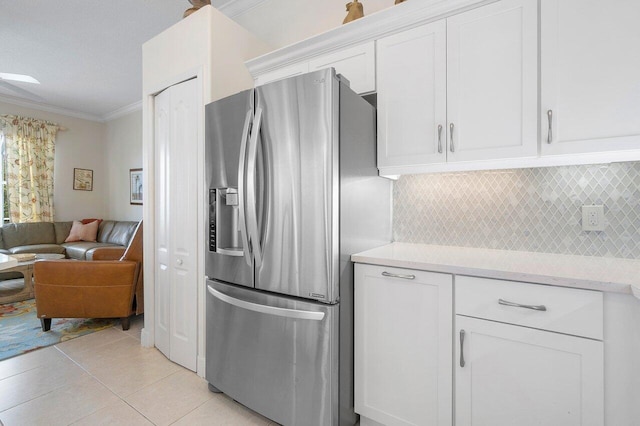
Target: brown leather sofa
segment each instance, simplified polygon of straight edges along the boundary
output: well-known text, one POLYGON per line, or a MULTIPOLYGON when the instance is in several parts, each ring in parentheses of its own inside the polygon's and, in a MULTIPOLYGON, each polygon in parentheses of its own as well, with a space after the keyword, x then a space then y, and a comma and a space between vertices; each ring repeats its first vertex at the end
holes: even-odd
POLYGON ((139 222, 131 221, 123 221, 103 220, 99 226, 96 242, 86 242, 82 241, 66 243, 64 241, 69 235, 73 222, 44 222, 8 224, 0 228, 0 253, 8 254, 29 253, 50 253, 63 254, 68 258, 82 260, 91 260, 96 249, 107 247, 118 250, 120 254, 117 258, 121 257, 139 222))
POLYGON ((117 252, 110 247, 95 249, 92 261, 60 260, 42 260, 34 263, 34 280, 36 299, 37 316, 41 319, 43 332, 50 330, 52 318, 121 318, 123 331, 129 329, 129 317, 134 314, 139 314, 144 312, 143 289, 143 251, 142 222, 137 226, 126 250, 119 260, 103 260, 112 258, 117 252))

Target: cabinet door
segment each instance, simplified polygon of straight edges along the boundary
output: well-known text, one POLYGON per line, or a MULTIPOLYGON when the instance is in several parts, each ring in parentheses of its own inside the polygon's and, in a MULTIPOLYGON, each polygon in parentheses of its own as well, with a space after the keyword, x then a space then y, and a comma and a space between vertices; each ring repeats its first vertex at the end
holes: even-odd
POLYGON ((542 155, 597 152, 640 148, 640 56, 638 52, 640 44, 640 2, 628 0, 541 0, 541 73, 541 123, 542 155), (549 131, 549 118, 551 118, 551 131, 549 131))
POLYGON ((355 411, 369 419, 388 425, 452 425, 452 275, 357 264, 355 268, 355 411))
POLYGON ((448 161, 468 161, 537 156, 538 150, 537 123, 538 71, 538 13, 536 0, 505 0, 451 17, 447 21, 447 119, 448 161))
POLYGON ((446 125, 446 22, 442 20, 388 37, 377 41, 378 135, 378 167, 416 165, 442 162, 446 162, 446 146, 444 126, 446 125))
POLYGON ((456 320, 456 425, 527 426, 590 426, 603 425, 604 420, 603 365, 603 343, 599 341, 467 317, 457 315, 456 320), (460 334, 464 329, 464 338, 460 334))
POLYGON ((255 85, 260 86, 268 83, 303 74, 309 72, 309 65, 307 61, 299 63, 294 64, 258 75, 255 79, 255 85))
POLYGON ((334 67, 337 73, 343 75, 350 83, 350 88, 359 94, 375 92, 375 44, 372 40, 371 42, 341 50, 312 59, 309 63, 309 71, 313 71, 330 67, 334 67))
POLYGON ((155 271, 156 299, 156 319, 155 338, 156 346, 171 360, 195 371, 197 356, 197 245, 198 201, 197 192, 199 187, 197 179, 198 106, 198 79, 193 79, 169 88, 155 97, 155 201, 156 260, 155 271))

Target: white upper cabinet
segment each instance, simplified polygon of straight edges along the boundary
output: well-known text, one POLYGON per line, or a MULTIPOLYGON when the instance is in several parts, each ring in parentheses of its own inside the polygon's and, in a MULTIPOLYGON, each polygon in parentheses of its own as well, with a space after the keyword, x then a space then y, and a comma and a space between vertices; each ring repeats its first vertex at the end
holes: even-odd
POLYGON ((537 109, 538 77, 537 71, 538 43, 537 0, 504 0, 499 2, 451 17, 447 21, 447 126, 449 146, 448 161, 468 161, 537 156, 538 146, 536 113, 537 109))
POLYGON ((446 162, 446 80, 446 22, 442 20, 378 40, 377 46, 378 96, 378 167, 398 166, 446 162))
POLYGON ((353 89, 360 94, 377 92, 378 122, 378 167, 381 175, 389 176, 414 173, 534 167, 640 160, 640 54, 636 53, 640 45, 640 0, 423 0, 406 2, 246 62, 257 84, 313 70, 332 66, 349 80, 353 89))
POLYGON ((338 74, 342 74, 350 83, 350 87, 357 93, 361 94, 375 92, 375 41, 370 42, 314 57, 308 60, 298 62, 255 75, 255 81, 257 86, 312 71, 333 67, 338 74))
POLYGON ((383 174, 431 171, 430 165, 437 163, 503 159, 508 158, 535 157, 538 153, 537 121, 538 67, 537 0, 505 0, 378 40, 377 51, 378 99, 378 166, 383 174))
POLYGON ((375 67, 375 42, 372 41, 365 44, 352 47, 311 59, 309 62, 309 71, 313 71, 331 67, 335 68, 336 72, 343 75, 350 83, 351 89, 360 94, 374 92, 376 88, 375 67))
POLYGON ((541 151, 543 155, 587 153, 640 149, 640 23, 640 2, 632 0, 541 0, 541 151))

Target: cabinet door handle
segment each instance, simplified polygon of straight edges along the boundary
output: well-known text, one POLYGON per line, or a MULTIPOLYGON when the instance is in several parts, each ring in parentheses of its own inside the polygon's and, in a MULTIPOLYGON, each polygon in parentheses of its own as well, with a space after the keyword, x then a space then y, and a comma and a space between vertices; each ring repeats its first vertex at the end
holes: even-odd
POLYGON ((451 152, 455 152, 454 143, 453 132, 454 134, 454 124, 452 123, 450 123, 450 150, 451 152))
POLYGON ((442 125, 438 125, 438 153, 442 153, 442 140, 441 138, 443 126, 442 125))
POLYGON ((395 278, 399 278, 411 280, 415 279, 415 275, 409 274, 393 274, 385 271, 381 273, 382 276, 395 278))
POLYGON ((539 311, 546 311, 547 309, 545 305, 531 305, 521 304, 504 300, 503 299, 499 299, 498 303, 501 305, 516 307, 534 310, 539 311))
POLYGON ((547 143, 550 144, 552 143, 552 126, 553 114, 552 110, 548 110, 547 112, 548 124, 548 128, 547 143))
POLYGON ((460 339, 460 367, 464 367, 465 365, 464 354, 463 350, 464 346, 465 330, 461 329, 459 333, 460 339))

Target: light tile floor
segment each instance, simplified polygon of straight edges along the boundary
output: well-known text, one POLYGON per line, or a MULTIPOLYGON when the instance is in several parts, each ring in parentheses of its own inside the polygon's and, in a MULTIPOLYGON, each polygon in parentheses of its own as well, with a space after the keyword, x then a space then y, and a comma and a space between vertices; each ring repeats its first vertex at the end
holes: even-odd
POLYGON ((124 332, 117 326, 0 362, 0 423, 5 426, 26 425, 130 425, 276 425, 267 419, 239 404, 224 395, 210 392, 205 381, 194 373, 170 361, 154 348, 143 348, 140 344, 140 333, 143 323, 141 316, 133 321, 130 330, 124 332))

